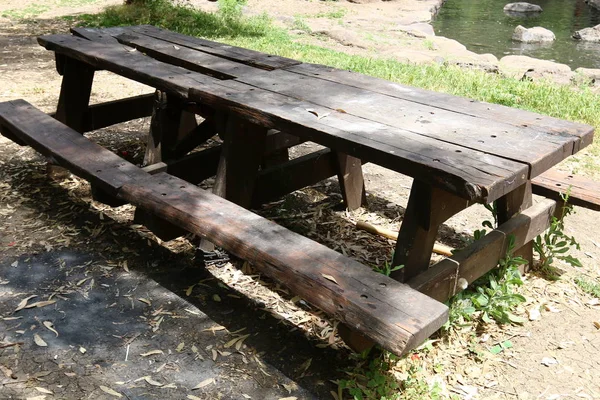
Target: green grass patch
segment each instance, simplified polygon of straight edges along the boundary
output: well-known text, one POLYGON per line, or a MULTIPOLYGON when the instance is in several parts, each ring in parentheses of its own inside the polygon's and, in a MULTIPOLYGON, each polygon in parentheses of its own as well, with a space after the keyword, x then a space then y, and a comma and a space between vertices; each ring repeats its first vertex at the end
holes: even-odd
MULTIPOLYGON (((576 88, 544 82, 521 81, 475 70, 467 70, 448 65, 419 65, 402 63, 394 60, 347 54, 313 45, 296 42, 284 29, 274 27, 266 16, 247 18, 241 15, 240 4, 234 0, 220 0, 220 11, 213 14, 199 11, 187 6, 176 6, 166 0, 149 0, 145 6, 134 5, 110 7, 100 14, 82 16, 81 25, 94 26, 108 26, 150 24, 185 34, 219 40, 231 44, 312 63, 317 63, 358 72, 392 81, 427 89, 528 110, 563 119, 586 123, 600 128, 600 98, 587 87, 576 88)), ((598 169, 597 157, 600 153, 600 145, 594 144, 585 156, 579 156, 581 168, 592 174, 598 169)))
POLYGON ((586 293, 592 296, 600 299, 600 282, 585 278, 586 277, 579 277, 575 278, 575 282, 578 287, 586 293))

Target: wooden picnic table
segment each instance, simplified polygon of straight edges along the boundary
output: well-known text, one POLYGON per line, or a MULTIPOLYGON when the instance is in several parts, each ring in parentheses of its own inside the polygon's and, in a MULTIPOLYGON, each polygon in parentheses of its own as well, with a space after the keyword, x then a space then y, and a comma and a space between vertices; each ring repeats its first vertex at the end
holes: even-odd
MULTIPOLYGON (((56 53, 57 69, 64 77, 55 118, 81 133, 144 116, 152 115, 144 172, 166 172, 194 184, 216 174, 214 193, 246 209, 337 174, 345 203, 351 210, 366 203, 361 164, 370 162, 415 178, 396 245, 393 265, 405 265, 392 277, 442 302, 467 284, 494 267, 507 251, 507 235, 515 235, 516 248, 531 260, 531 240, 547 228, 555 203, 549 200, 533 206, 531 180, 591 143, 594 128, 516 109, 420 89, 343 70, 298 61, 174 33, 150 25, 99 29, 75 28, 72 35, 58 34, 38 37, 39 44, 56 53), (499 228, 456 255, 430 267, 431 252, 441 223, 475 203, 497 203, 499 228), (93 77, 96 70, 106 70, 155 88, 157 93, 89 106, 93 77), (290 161, 287 148, 308 140, 327 148, 290 161), (198 152, 189 152, 218 133, 222 139, 222 145, 198 152), (197 114, 205 119, 198 126, 192 116, 197 114)), ((142 204, 140 198, 151 195, 151 185, 166 185, 165 178, 146 187, 136 187, 120 198, 147 206, 156 216, 145 215, 147 223, 156 227, 206 231, 186 221, 179 210, 162 211, 158 203, 142 204)), ((104 177, 95 194, 106 199, 119 194, 104 177)), ((274 275, 294 286, 280 271, 273 270, 274 275)), ((259 240, 250 236, 239 238, 238 242, 259 240)), ((134 178, 120 176, 118 181, 127 183, 134 178)), ((245 254, 253 257, 252 248, 244 249, 245 254)))

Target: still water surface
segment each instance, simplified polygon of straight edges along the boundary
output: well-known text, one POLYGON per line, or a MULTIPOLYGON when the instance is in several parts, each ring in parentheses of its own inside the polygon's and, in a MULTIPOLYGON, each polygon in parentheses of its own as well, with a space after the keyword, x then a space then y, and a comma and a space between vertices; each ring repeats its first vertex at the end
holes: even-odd
POLYGON ((600 24, 600 11, 591 8, 582 0, 536 0, 529 3, 540 5, 543 9, 542 13, 527 16, 506 15, 502 8, 511 0, 447 0, 432 23, 437 35, 454 39, 465 45, 468 49, 479 54, 490 53, 500 58, 506 55, 523 55, 567 64, 574 69, 578 67, 600 68, 600 43, 589 43, 577 41, 571 38, 572 33, 576 30, 600 24), (527 44, 511 41, 512 33, 517 25, 522 25, 527 28, 541 26, 554 32, 557 41, 547 44, 527 44))

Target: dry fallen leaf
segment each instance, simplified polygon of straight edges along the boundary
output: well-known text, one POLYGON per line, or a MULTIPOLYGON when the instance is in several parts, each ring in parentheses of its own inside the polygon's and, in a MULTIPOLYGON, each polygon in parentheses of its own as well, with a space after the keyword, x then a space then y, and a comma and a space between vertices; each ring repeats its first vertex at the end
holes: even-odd
POLYGON ((85 354, 87 351, 85 348, 80 346, 79 348, 79 352, 82 354, 85 354))
POLYGON ((148 352, 140 354, 140 356, 145 357, 153 355, 162 354, 164 354, 165 353, 161 350, 153 350, 148 352))
POLYGON ((22 300, 18 305, 14 312, 16 312, 26 307, 28 301, 33 298, 37 297, 37 295, 32 295, 22 300))
POLYGON ((34 340, 35 344, 41 347, 47 347, 47 343, 37 334, 34 334, 34 340))
POLYGON ((56 337, 60 336, 59 335, 58 332, 54 329, 53 324, 51 321, 44 321, 43 324, 46 328, 54 333, 55 333, 56 337))
POLYGON ((202 388, 206 386, 215 382, 214 378, 209 378, 199 383, 199 384, 192 388, 192 390, 194 390, 202 388))
POLYGON ((293 396, 288 397, 280 398, 277 400, 297 400, 297 397, 293 396))
POLYGON ((338 284, 337 280, 332 276, 327 274, 322 274, 324 273, 320 274, 326 279, 336 284, 338 284))
POLYGON ((145 376, 144 379, 148 384, 155 386, 163 386, 163 384, 159 382, 152 380, 150 376, 145 376))
POLYGON ((213 300, 217 302, 221 302, 221 299, 219 295, 218 294, 214 294, 212 298, 213 298, 213 300))
POLYGON ((36 390, 42 393, 47 394, 53 394, 53 392, 45 388, 41 387, 35 387, 36 390))
POLYGON ((142 302, 148 305, 149 306, 151 306, 152 305, 150 300, 143 298, 138 298, 138 301, 142 302))
POLYGON ((122 396, 121 394, 108 387, 100 385, 100 389, 106 393, 116 397, 121 398, 122 396))
POLYGON ((187 398, 190 400, 202 400, 201 398, 193 395, 187 395, 187 398))
POLYGON ((195 284, 194 284, 190 286, 186 289, 186 296, 190 296, 191 292, 192 294, 193 288, 197 285, 195 284))
POLYGON ((600 330, 600 322, 596 321, 593 322, 593 323, 596 328, 600 330))
POLYGON ((44 395, 39 395, 41 396, 27 397, 26 400, 44 400, 48 397, 44 395))
POLYGON ((186 343, 182 342, 177 346, 176 350, 177 352, 181 352, 183 349, 185 345, 185 344, 186 343))
POLYGON ((43 301, 30 304, 26 305, 25 308, 43 307, 56 303, 56 300, 46 300, 48 301, 43 301))

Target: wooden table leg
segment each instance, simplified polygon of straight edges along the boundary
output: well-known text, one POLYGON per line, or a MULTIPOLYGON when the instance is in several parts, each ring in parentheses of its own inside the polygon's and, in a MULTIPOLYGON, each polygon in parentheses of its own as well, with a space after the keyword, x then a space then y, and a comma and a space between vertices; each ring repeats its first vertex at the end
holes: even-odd
POLYGON ((250 207, 255 183, 264 152, 267 129, 243 120, 234 116, 229 116, 226 123, 221 154, 213 192, 218 195, 246 208, 250 207))
POLYGON ((439 226, 449 218, 469 206, 469 201, 439 189, 435 188, 421 181, 414 179, 408 203, 398 238, 392 264, 393 266, 404 265, 402 269, 392 272, 391 277, 400 281, 405 281, 428 269, 434 244, 438 233, 439 226))
MULTIPOLYGON (((496 201, 498 225, 501 225, 509 220, 522 211, 532 206, 532 190, 531 183, 530 181, 502 197, 496 201)), ((533 263, 533 246, 531 242, 524 244, 520 249, 517 249, 514 253, 514 255, 523 257, 529 264, 520 266, 521 272, 525 272, 530 268, 533 263)))
MULTIPOLYGON (((84 132, 85 117, 89 104, 94 74, 94 69, 88 65, 80 61, 66 57, 59 57, 57 60, 57 68, 59 65, 63 76, 55 118, 71 128, 81 133, 84 132)), ((65 169, 55 164, 50 158, 47 165, 47 173, 49 178, 54 179, 62 179, 69 176, 69 172, 65 169)))
POLYGON ((338 167, 338 176, 340 187, 345 205, 350 210, 354 210, 362 206, 367 204, 364 180, 362 172, 362 165, 361 160, 343 153, 336 152, 337 163, 338 167))

